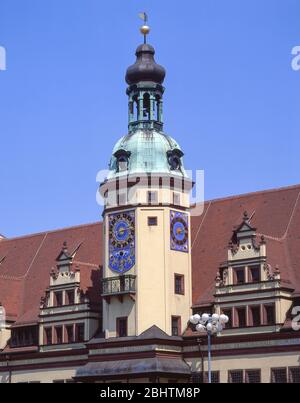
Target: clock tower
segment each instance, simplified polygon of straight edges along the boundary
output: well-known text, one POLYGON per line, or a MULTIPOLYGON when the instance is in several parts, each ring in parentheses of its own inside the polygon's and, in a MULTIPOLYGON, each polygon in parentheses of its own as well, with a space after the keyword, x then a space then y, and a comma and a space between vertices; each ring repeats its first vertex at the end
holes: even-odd
POLYGON ((128 133, 119 140, 114 147, 109 166, 109 173, 106 179, 100 186, 100 192, 105 202, 103 215, 105 247, 102 287, 103 307, 103 328, 106 338, 130 336, 138 336, 154 324, 169 335, 179 336, 185 329, 190 315, 191 303, 191 247, 189 197, 193 184, 186 174, 183 163, 183 152, 177 142, 163 131, 163 102, 165 69, 156 63, 154 57, 155 49, 145 41, 150 28, 144 25, 141 30, 145 37, 144 43, 136 49, 136 62, 127 69, 126 75, 128 103, 128 133))

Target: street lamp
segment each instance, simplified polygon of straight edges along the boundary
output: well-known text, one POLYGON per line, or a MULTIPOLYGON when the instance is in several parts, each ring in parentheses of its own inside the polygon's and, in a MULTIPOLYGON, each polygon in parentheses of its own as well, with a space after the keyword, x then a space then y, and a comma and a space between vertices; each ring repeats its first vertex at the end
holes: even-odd
POLYGON ((208 383, 211 383, 211 336, 214 334, 220 334, 224 328, 225 324, 229 322, 229 317, 223 314, 220 315, 215 313, 211 315, 206 313, 201 314, 203 315, 196 314, 190 317, 190 323, 196 326, 196 331, 203 333, 207 333, 208 339, 208 383))

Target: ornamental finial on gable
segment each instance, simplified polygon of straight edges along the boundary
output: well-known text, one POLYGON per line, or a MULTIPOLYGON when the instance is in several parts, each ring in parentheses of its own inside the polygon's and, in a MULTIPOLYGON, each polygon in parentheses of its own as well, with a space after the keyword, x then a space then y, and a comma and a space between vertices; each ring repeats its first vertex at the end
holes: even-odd
POLYGON ((250 221, 249 220, 248 212, 246 211, 244 211, 243 217, 243 221, 246 222, 250 221))
POLYGON ((63 244, 62 250, 64 253, 68 253, 68 250, 67 241, 64 241, 63 244))

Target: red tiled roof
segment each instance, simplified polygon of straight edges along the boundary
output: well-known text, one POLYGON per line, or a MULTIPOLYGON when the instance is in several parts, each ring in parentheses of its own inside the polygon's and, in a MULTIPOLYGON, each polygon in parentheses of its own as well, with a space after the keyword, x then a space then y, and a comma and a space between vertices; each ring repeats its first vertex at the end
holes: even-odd
POLYGON ((56 266, 56 259, 62 247, 64 241, 68 242, 70 252, 81 245, 75 255, 75 264, 79 266, 81 275, 81 288, 89 293, 91 300, 96 302, 94 294, 100 295, 100 272, 99 267, 102 263, 102 223, 96 223, 28 236, 12 239, 5 239, 0 241, 0 262, 4 258, 0 266, 0 301, 6 310, 7 320, 29 323, 37 319, 40 305, 40 299, 44 294, 49 285, 51 269, 56 266))
POLYGON ((193 304, 207 303, 213 296, 215 277, 220 264, 227 260, 227 253, 228 243, 231 237, 233 228, 241 223, 244 211, 247 210, 251 218, 251 225, 257 228, 257 235, 264 235, 266 240, 267 254, 268 263, 274 268, 278 264, 282 279, 286 282, 290 282, 295 289, 300 291, 300 185, 290 187, 253 193, 206 202, 202 216, 192 218, 192 262, 193 304))
MULTIPOLYGON (((252 216, 251 225, 257 228, 258 235, 264 234, 267 244, 268 262, 274 267, 278 265, 284 282, 291 283, 296 292, 300 293, 300 185, 291 187, 260 192, 205 202, 204 212, 200 217, 192 217, 192 253, 193 287, 193 303, 206 303, 212 300, 214 289, 215 276, 221 262, 227 260, 227 246, 232 234, 233 226, 240 225, 245 209, 252 216)), ((63 242, 67 241, 70 253, 80 245, 74 259, 74 264, 80 266, 81 278, 81 286, 84 292, 88 292, 92 301, 97 302, 100 295, 100 272, 98 268, 102 263, 102 223, 91 224, 28 236, 14 239, 1 239, 0 244, 0 301, 6 309, 8 319, 13 321, 30 323, 36 320, 39 310, 40 300, 49 284, 49 274, 61 249, 63 242)))

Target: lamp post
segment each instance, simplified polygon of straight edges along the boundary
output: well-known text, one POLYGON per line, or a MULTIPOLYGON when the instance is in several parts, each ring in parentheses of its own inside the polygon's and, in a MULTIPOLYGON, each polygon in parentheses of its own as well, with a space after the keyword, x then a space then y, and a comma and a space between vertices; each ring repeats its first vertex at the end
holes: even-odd
POLYGON ((203 333, 207 333, 208 339, 208 383, 211 383, 211 336, 214 334, 220 334, 224 328, 225 325, 229 320, 228 316, 224 315, 214 314, 210 315, 210 314, 205 313, 201 315, 197 314, 190 317, 190 323, 196 326, 196 331, 203 333))

